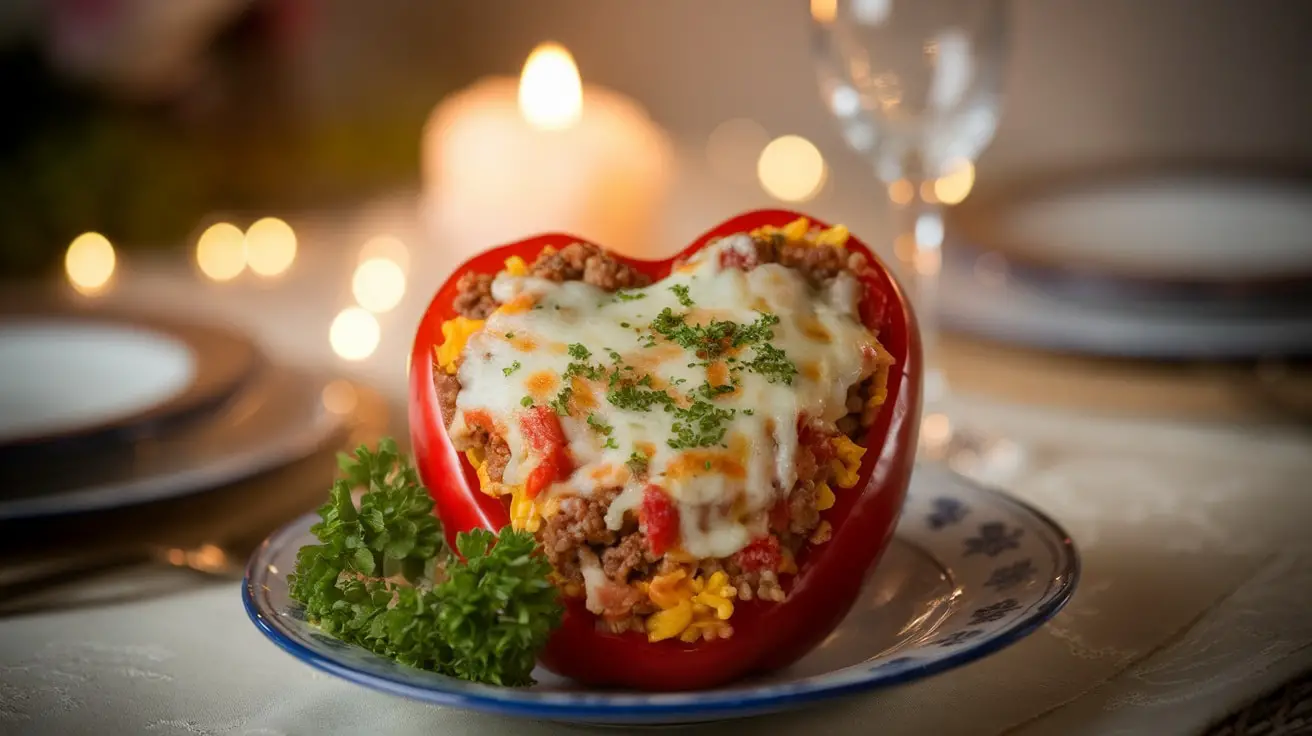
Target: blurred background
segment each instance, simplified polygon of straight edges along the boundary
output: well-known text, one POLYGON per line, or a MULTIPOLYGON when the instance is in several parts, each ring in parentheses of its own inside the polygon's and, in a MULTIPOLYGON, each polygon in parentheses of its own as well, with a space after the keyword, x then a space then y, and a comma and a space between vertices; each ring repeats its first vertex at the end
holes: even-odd
MULTIPOLYGON (((926 333, 945 332, 931 359, 951 380, 935 389, 925 431, 943 441, 957 436, 956 411, 974 400, 1226 423, 1254 415, 1305 424, 1312 332, 1312 5, 1294 0, 1239 3, 1222 0, 939 0, 912 3, 887 0, 422 3, 328 0, 7 0, 0 16, 0 417, 0 475, 25 480, 0 499, 0 522, 122 507, 219 487, 385 431, 405 437, 406 357, 421 313, 447 274, 472 252, 545 230, 567 230, 634 255, 661 256, 743 209, 784 206, 847 225, 914 286, 926 333), (79 458, 31 476, 31 457, 79 458)), ((988 456, 1004 438, 966 433, 965 451, 988 456)), ((1010 448, 1007 473, 1030 462, 1010 448)))
MULTIPOLYGON (((280 213, 337 206, 420 184, 421 131, 430 112, 444 97, 488 74, 516 75, 537 43, 554 39, 570 49, 586 80, 634 98, 683 148, 702 152, 718 126, 734 118, 755 121, 766 135, 802 134, 823 151, 830 175, 813 206, 833 213, 883 208, 865 160, 848 152, 816 86, 804 3, 786 1, 648 4, 584 2, 478 4, 385 2, 366 10, 347 0, 196 0, 182 4, 140 0, 9 0, 0 11, 0 67, 7 112, 0 123, 0 263, 6 276, 49 275, 71 240, 83 231, 103 232, 117 248, 185 249, 213 213, 280 213)), ((981 198, 1037 176, 1141 163, 1186 162, 1301 170, 1312 164, 1312 68, 1305 58, 1312 13, 1297 1, 1240 4, 1218 0, 1043 2, 1016 0, 1006 81, 1006 102, 995 140, 979 161, 974 195, 981 198)))

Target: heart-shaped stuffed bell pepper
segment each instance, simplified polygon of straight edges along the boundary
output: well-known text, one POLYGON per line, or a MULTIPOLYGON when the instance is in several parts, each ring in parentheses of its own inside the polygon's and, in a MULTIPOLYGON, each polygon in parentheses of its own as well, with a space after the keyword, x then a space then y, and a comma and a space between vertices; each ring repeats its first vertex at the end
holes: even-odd
POLYGON ((564 234, 548 234, 486 251, 462 265, 438 291, 419 327, 412 355, 410 423, 416 461, 450 539, 463 530, 513 527, 535 533, 567 607, 540 660, 547 669, 588 684, 660 690, 700 689, 792 663, 821 642, 843 619, 891 538, 912 472, 922 376, 919 338, 907 299, 883 263, 846 232, 789 211, 763 210, 740 215, 710 230, 673 258, 656 262, 627 258, 564 234))

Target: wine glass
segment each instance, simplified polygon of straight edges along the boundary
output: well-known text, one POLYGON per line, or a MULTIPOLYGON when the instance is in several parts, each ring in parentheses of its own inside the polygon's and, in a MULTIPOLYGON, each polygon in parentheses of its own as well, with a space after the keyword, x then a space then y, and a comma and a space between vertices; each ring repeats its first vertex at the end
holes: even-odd
POLYGON ((1005 0, 810 0, 813 40, 822 97, 840 123, 847 144, 873 162, 875 175, 884 183, 896 221, 895 254, 910 278, 925 351, 925 405, 920 448, 923 457, 942 460, 960 472, 997 480, 1014 471, 1022 460, 1016 443, 955 427, 944 410, 949 390, 937 358, 937 293, 944 233, 943 206, 963 200, 974 181, 974 162, 994 136, 1001 106, 1003 69, 1007 56, 1008 14, 1005 0))

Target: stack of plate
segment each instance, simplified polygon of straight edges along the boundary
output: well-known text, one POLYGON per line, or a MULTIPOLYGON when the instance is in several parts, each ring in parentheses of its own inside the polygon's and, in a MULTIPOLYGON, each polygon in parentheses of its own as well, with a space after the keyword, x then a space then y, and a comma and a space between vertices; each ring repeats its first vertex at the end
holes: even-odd
POLYGON ((341 440, 346 416, 325 406, 325 381, 269 362, 249 339, 226 328, 159 319, 73 312, 5 309, 0 315, 0 522, 51 518, 173 499, 219 488, 301 460, 341 440))
POLYGON ((1048 349, 1120 357, 1191 360, 1234 360, 1312 356, 1312 183, 1297 177, 1250 176, 1209 170, 1110 174, 1036 183, 967 202, 955 211, 949 229, 956 237, 943 252, 942 319, 950 327, 997 340, 1048 349))

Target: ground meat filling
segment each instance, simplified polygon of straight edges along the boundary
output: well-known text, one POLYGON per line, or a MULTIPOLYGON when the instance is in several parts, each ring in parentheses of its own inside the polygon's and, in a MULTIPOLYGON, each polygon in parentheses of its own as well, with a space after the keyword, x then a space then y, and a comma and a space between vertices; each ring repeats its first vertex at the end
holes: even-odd
MULTIPOLYGON (((652 556, 646 536, 631 517, 620 530, 608 529, 604 516, 621 489, 603 489, 591 495, 563 498, 557 511, 545 518, 537 534, 541 547, 567 596, 584 595, 583 562, 599 563, 607 581, 599 598, 603 611, 598 626, 613 632, 644 631, 644 617, 660 609, 648 598, 644 581, 688 567, 668 557, 652 556)), ((847 414, 833 428, 805 430, 794 461, 798 481, 771 514, 771 536, 789 565, 822 525, 818 505, 821 485, 829 478, 830 440, 836 431, 857 442, 878 416, 878 408, 869 401, 875 389, 873 377, 849 388, 846 401, 847 414)), ((607 291, 645 286, 651 282, 648 276, 590 244, 574 243, 558 250, 540 254, 529 267, 530 275, 558 282, 580 280, 607 291)), ((756 260, 744 266, 749 268, 760 263, 777 263, 800 272, 814 288, 824 287, 844 270, 860 276, 870 266, 864 257, 837 246, 791 243, 778 234, 753 236, 756 260)), ((782 601, 786 597, 776 569, 744 569, 738 554, 722 560, 699 560, 694 566, 698 574, 708 576, 722 569, 740 600, 782 601)), ((470 319, 485 319, 499 306, 490 292, 494 274, 465 274, 458 282, 454 310, 470 319)), ((500 438, 475 429, 473 445, 482 449, 487 477, 500 483, 511 454, 508 444, 500 438)), ((460 388, 459 378, 438 368, 433 376, 444 423, 451 425, 460 388)))
POLYGON ((457 294, 453 302, 453 307, 456 312, 471 319, 486 319, 498 306, 491 293, 492 282, 495 278, 493 274, 478 274, 470 272, 462 275, 457 283, 457 294))
POLYGON ((608 253, 591 244, 574 243, 555 252, 540 255, 530 268, 531 275, 560 282, 579 280, 607 291, 645 286, 650 283, 650 277, 619 261, 608 253))

